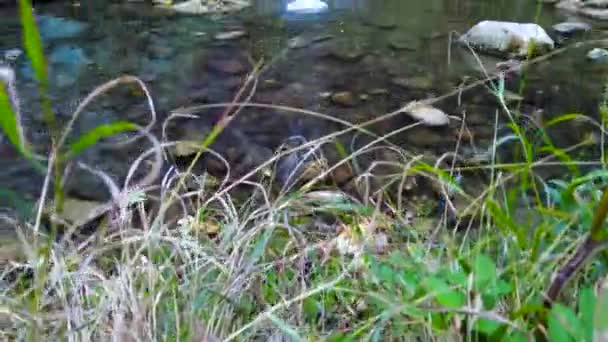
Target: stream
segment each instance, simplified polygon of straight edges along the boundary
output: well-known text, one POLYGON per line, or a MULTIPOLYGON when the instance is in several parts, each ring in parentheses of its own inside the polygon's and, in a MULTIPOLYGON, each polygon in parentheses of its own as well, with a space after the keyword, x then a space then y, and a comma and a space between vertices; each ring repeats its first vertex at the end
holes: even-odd
MULTIPOLYGON (((157 135, 161 135, 160 125, 174 108, 232 101, 257 61, 263 60, 266 65, 250 100, 255 103, 294 107, 329 115, 337 120, 358 124, 395 110, 409 102, 439 96, 484 76, 471 53, 450 43, 451 34, 463 33, 482 19, 539 23, 560 45, 573 47, 528 68, 524 75, 510 75, 505 82, 523 116, 543 121, 568 113, 582 113, 597 120, 608 64, 594 63, 584 57, 594 45, 574 47, 574 43, 607 37, 606 23, 575 18, 590 23, 594 29, 565 40, 550 29, 552 25, 572 19, 572 15, 530 0, 437 0, 415 1, 391 0, 329 0, 327 10, 320 13, 288 13, 286 1, 258 0, 249 8, 235 14, 202 16, 171 13, 142 2, 86 0, 75 6, 67 1, 41 2, 36 8, 51 80, 50 96, 59 121, 65 124, 79 102, 98 85, 125 74, 137 76, 150 88, 158 115, 157 135), (523 78, 526 82, 519 100, 516 95, 523 78)), ((266 159, 291 135, 311 140, 344 128, 342 124, 279 108, 245 107, 212 146, 232 164, 231 172, 236 176, 246 173, 254 165, 266 159)), ((25 134, 40 154, 49 150, 49 132, 44 126, 32 70, 23 51, 20 25, 16 8, 0 4, 0 54, 16 71, 25 134)), ((476 155, 486 151, 494 139, 496 113, 499 117, 499 134, 505 133, 502 125, 507 119, 492 93, 482 86, 433 104, 450 115, 465 118, 469 132, 461 147, 462 154, 476 155)), ((0 134, 0 206, 26 212, 39 195, 44 175, 34 171, 0 134)), ((72 136, 77 137, 99 125, 125 119, 145 126, 150 118, 141 89, 129 86, 114 89, 91 104, 77 121, 72 136)), ((445 127, 420 127, 393 135, 390 141, 412 152, 438 155, 455 149, 462 123, 456 121, 445 127)), ((119 149, 103 143, 81 154, 77 158, 121 181, 134 159, 151 146, 136 143, 119 149)), ((168 130, 170 139, 203 138, 225 110, 217 107, 197 112, 198 119, 178 120, 168 130)), ((100 178, 76 169, 65 184, 69 195, 97 201, 106 200, 109 195, 100 178)), ((576 121, 558 125, 549 132, 559 147, 571 146, 598 129, 588 123, 576 121)), ((370 126, 373 132, 384 135, 414 122, 403 114, 370 126)), ((370 141, 351 134, 343 137, 343 145, 352 147, 370 141)), ((489 71, 502 59, 480 55, 489 71)), ((225 172, 224 166, 210 158, 204 168, 225 172)), ((598 157, 599 147, 580 151, 582 157, 598 157)), ((558 169, 548 176, 559 177, 558 169)))

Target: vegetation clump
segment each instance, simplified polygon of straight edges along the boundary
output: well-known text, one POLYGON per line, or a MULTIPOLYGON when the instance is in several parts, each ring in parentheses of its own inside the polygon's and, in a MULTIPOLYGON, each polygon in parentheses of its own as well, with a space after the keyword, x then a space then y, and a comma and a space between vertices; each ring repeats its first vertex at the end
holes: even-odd
MULTIPOLYGON (((161 174, 164 152, 179 142, 158 140, 150 131, 157 120, 154 105, 146 87, 138 78, 125 76, 100 86, 82 101, 65 128, 58 127, 48 98, 45 63, 29 1, 19 0, 26 48, 39 82, 45 118, 53 139, 49 156, 38 156, 27 142, 10 72, 2 70, 3 81, 0 85, 0 124, 7 139, 47 177, 33 219, 25 222, 2 216, 21 235, 21 258, 7 257, 1 280, 1 335, 7 339, 144 340, 191 340, 202 341, 267 340, 326 341, 427 339, 593 341, 608 335, 607 231, 604 227, 608 206, 605 141, 587 140, 565 149, 557 148, 545 131, 557 124, 588 117, 571 113, 549 120, 530 134, 519 123, 516 113, 507 106, 502 76, 486 79, 509 120, 510 135, 495 139, 487 164, 458 165, 459 148, 433 164, 394 145, 381 146, 404 157, 379 184, 371 169, 360 172, 351 180, 351 193, 344 188, 320 186, 318 182, 341 165, 351 166, 353 157, 377 149, 384 136, 356 151, 344 155, 340 165, 324 165, 293 187, 271 190, 272 173, 255 184, 246 178, 231 181, 193 174, 192 167, 229 123, 248 102, 240 92, 223 116, 205 140, 197 143, 197 155, 185 171, 161 174), (108 203, 97 203, 80 221, 61 220, 67 202, 62 176, 74 157, 93 145, 125 132, 131 133, 123 144, 146 139, 151 147, 136 160, 122 186, 106 174, 82 163, 76 165, 103 179, 113 197, 108 203), (150 122, 145 128, 129 122, 117 122, 96 128, 76 139, 68 139, 73 123, 86 106, 108 90, 127 83, 137 84, 149 100, 150 122), (433 188, 436 196, 426 210, 403 205, 403 190, 423 180, 433 188), (585 146, 603 144, 600 161, 576 160, 576 152, 585 146), (563 166, 569 172, 560 179, 543 179, 538 170, 563 166), (514 161, 502 162, 497 149, 515 141, 514 161), (253 189, 247 199, 239 199, 232 190, 239 184, 253 189), (478 172, 473 189, 460 180, 478 172), (132 179, 137 170, 146 170, 138 180, 132 179), (83 234, 83 228, 93 226, 94 234, 83 234), (582 166, 594 165, 593 171, 582 172, 582 166)), ((365 123, 347 126, 343 131, 280 152, 274 159, 298 149, 333 143, 332 138, 350 130, 368 133, 365 123)), ((409 106, 374 120, 378 121, 413 109, 409 106)), ((257 65, 243 88, 255 81, 257 65)), ((594 122, 604 137, 606 123, 594 122)), ((428 109, 435 99, 415 104, 428 109)))

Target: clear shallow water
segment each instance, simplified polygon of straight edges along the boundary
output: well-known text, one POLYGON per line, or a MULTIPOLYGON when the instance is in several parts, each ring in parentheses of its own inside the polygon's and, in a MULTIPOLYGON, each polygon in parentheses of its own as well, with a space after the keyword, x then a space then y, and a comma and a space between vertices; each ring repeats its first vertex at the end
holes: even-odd
MULTIPOLYGON (((395 109, 409 101, 440 95, 457 87, 464 77, 480 77, 474 62, 457 48, 449 48, 449 32, 464 32, 476 22, 486 19, 537 22, 550 31, 551 25, 565 20, 569 17, 548 7, 539 8, 534 1, 438 0, 416 1, 386 0, 328 0, 328 10, 317 14, 286 13, 287 2, 257 0, 252 7, 234 16, 198 16, 174 15, 140 4, 88 0, 75 7, 62 2, 38 6, 36 13, 54 18, 65 18, 85 25, 86 29, 60 34, 68 25, 41 25, 54 86, 53 95, 57 112, 66 120, 78 101, 97 85, 123 74, 137 75, 146 81, 152 92, 162 120, 173 107, 231 101, 253 62, 263 59, 271 64, 260 79, 253 101, 315 110, 354 123, 361 122, 395 109), (241 39, 222 41, 214 39, 215 33, 243 30, 247 35, 241 39), (345 105, 330 101, 325 93, 348 92, 353 98, 345 105)), ((590 63, 583 57, 590 47, 574 49, 533 67, 527 74, 522 111, 527 114, 543 111, 545 117, 579 111, 595 117, 608 67, 590 63)), ((216 144, 216 149, 244 166, 269 155, 289 135, 302 135, 311 139, 337 129, 338 125, 293 114, 258 108, 245 110, 216 144)), ((102 97, 79 119, 75 135, 101 124, 123 119, 146 123, 147 117, 140 92, 132 88, 122 88, 102 97)), ((475 135, 475 145, 481 149, 491 141, 496 104, 489 93, 480 88, 463 95, 463 104, 452 98, 436 104, 451 115, 467 114, 467 121, 475 135)), ((28 169, 9 146, 3 145, 0 150, 0 185, 27 197, 34 198, 40 189, 41 177, 28 169)), ((25 122, 32 140, 42 149, 49 144, 37 106, 35 89, 25 57, 15 61, 19 76, 25 122)), ((395 135, 394 140, 406 148, 437 154, 453 149, 457 127, 436 130, 426 129, 395 135)), ((80 158, 121 179, 129 164, 146 146, 133 146, 119 151, 104 147, 95 147, 80 158)), ((0 52, 20 47, 19 27, 15 9, 0 8, 0 52)), ((203 135, 222 110, 217 109, 200 113, 203 119, 180 124, 172 132, 174 139, 203 135)), ((79 196, 97 199, 106 196, 98 180, 84 173, 71 178, 70 190, 79 196)), ((558 142, 567 145, 577 142, 591 127, 583 125, 568 125, 554 132, 558 142)), ((386 133, 410 123, 407 118, 400 117, 374 126, 375 132, 386 133)), ((600 23, 594 23, 595 30, 573 41, 603 37, 600 23)), ((520 80, 516 78, 508 86, 516 92, 520 80)), ((499 60, 484 57, 492 66, 499 60)))

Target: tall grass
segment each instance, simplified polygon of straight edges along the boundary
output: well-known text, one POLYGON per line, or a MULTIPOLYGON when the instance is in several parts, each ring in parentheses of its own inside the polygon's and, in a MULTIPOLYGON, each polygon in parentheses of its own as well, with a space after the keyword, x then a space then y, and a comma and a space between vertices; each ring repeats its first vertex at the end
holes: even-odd
MULTIPOLYGON (((554 125, 581 118, 592 122, 603 138, 606 125, 583 115, 566 114, 537 127, 535 136, 527 133, 504 100, 504 80, 498 74, 467 85, 467 90, 493 81, 490 94, 499 100, 502 115, 506 118, 511 135, 495 138, 489 152, 492 160, 482 165, 461 164, 459 146, 433 162, 391 144, 388 138, 418 125, 403 127, 379 137, 368 130, 367 126, 400 115, 400 109, 356 126, 328 115, 295 108, 250 103, 262 66, 258 64, 233 102, 176 110, 170 118, 193 117, 204 107, 226 107, 225 115, 205 141, 193 142, 198 151, 189 168, 160 175, 163 150, 179 143, 149 134, 157 118, 150 94, 141 80, 127 75, 99 86, 81 102, 66 127, 57 127, 51 109, 44 115, 54 143, 48 157, 41 158, 28 143, 9 85, 0 85, 0 125, 11 142, 26 158, 46 164, 46 179, 34 221, 18 222, 6 217, 24 237, 22 243, 25 261, 10 260, 2 274, 0 332, 8 340, 194 340, 199 341, 266 340, 324 341, 442 339, 527 341, 533 339, 557 341, 600 340, 608 334, 606 259, 601 253, 608 237, 603 226, 608 208, 608 196, 603 192, 608 175, 603 168, 605 160, 577 160, 575 152, 597 142, 587 140, 565 149, 558 149, 545 132, 554 125), (345 128, 281 153, 241 178, 229 182, 191 173, 193 165, 203 153, 216 153, 209 148, 238 112, 246 107, 267 107, 333 121, 345 128), (66 226, 70 233, 92 223, 98 230, 93 236, 64 235, 59 239, 41 226, 51 181, 56 204, 62 202, 62 174, 76 156, 109 136, 128 131, 136 132, 125 144, 144 137, 152 146, 134 162, 123 185, 96 168, 80 163, 76 165, 103 179, 113 198, 99 206, 82 222, 59 222, 53 214, 50 221, 66 226), (373 138, 361 148, 341 154, 343 158, 300 187, 276 194, 271 187, 272 178, 253 182, 250 177, 293 151, 334 145, 338 138, 354 131, 373 138), (100 95, 127 82, 140 85, 147 97, 152 119, 146 127, 123 121, 95 128, 68 145, 67 139, 82 110, 100 95), (357 195, 318 184, 341 165, 355 166, 358 157, 384 150, 398 153, 400 160, 377 160, 366 169, 359 170, 351 184, 357 195), (422 214, 417 202, 404 198, 403 190, 424 181, 434 187, 442 215, 422 214), (571 172, 560 179, 546 180, 537 175, 538 168, 564 166, 571 172), (515 142, 523 154, 509 163, 500 162, 499 147, 515 142), (244 200, 233 197, 236 185, 250 185, 251 198, 244 200), (133 176, 149 157, 153 159, 146 175, 134 183, 133 176), (474 189, 458 182, 458 173, 466 178, 479 173, 474 189), (581 175, 578 165, 596 165, 598 170, 581 175), (398 196, 387 189, 396 184, 398 196)), ((43 52, 28 1, 20 0, 26 50, 40 82, 43 107, 48 89, 43 52)), ((461 89, 427 101, 429 105, 465 90, 461 89)), ((466 128, 466 116, 462 116, 461 131, 466 128)), ((539 61, 531 58, 525 65, 539 61)))

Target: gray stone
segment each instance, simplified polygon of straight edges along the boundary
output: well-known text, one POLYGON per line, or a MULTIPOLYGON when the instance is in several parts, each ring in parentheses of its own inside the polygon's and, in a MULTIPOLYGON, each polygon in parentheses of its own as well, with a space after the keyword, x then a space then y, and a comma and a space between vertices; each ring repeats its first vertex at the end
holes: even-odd
POLYGON ((216 40, 223 41, 232 40, 236 40, 246 36, 247 34, 245 31, 241 30, 232 30, 234 31, 221 32, 214 35, 214 39, 216 40))
POLYGON ((347 62, 352 62, 357 60, 363 57, 366 53, 366 48, 363 43, 356 40, 344 40, 335 42, 331 47, 330 55, 340 60, 347 62))
POLYGON ((429 89, 433 87, 433 79, 429 77, 421 76, 416 76, 408 78, 392 78, 391 83, 397 86, 405 88, 422 89, 429 89))
POLYGON ((583 22, 562 22, 551 27, 558 33, 564 35, 570 35, 579 32, 583 32, 591 30, 591 25, 583 22))
POLYGON ((587 58, 594 61, 599 62, 608 62, 608 50, 601 48, 594 48, 587 53, 587 58))
POLYGON ((351 92, 347 91, 341 91, 343 92, 338 92, 331 95, 331 100, 335 103, 342 106, 348 107, 352 107, 356 105, 356 101, 355 97, 351 92))
POLYGON ((50 16, 38 16, 36 19, 42 40, 46 40, 65 39, 78 37, 84 34, 88 30, 89 26, 88 24, 69 19, 61 18, 50 16))
POLYGON ((334 37, 331 35, 324 35, 314 36, 304 35, 300 35, 292 38, 288 41, 287 46, 292 49, 298 49, 302 48, 307 47, 314 43, 328 40, 334 37))
POLYGON ((474 26, 465 34, 459 38, 459 42, 468 44, 481 51, 490 52, 495 52, 503 54, 512 54, 519 57, 525 57, 529 52, 530 47, 534 44, 537 53, 542 53, 553 49, 555 44, 542 27, 533 23, 522 23, 499 21, 482 21, 474 26))
MULTIPOLYGON (((58 87, 68 87, 72 86, 92 61, 88 58, 83 50, 75 45, 65 44, 53 49, 48 56, 48 60, 50 76, 51 81, 58 87)), ((34 75, 32 68, 28 65, 23 71, 26 77, 33 79, 34 75)))
POLYGON ((16 48, 14 49, 10 49, 5 51, 4 54, 4 59, 10 62, 17 60, 23 53, 24 52, 20 49, 16 48))
POLYGON ((416 50, 418 46, 418 42, 416 38, 417 37, 401 32, 389 35, 388 42, 390 47, 397 50, 416 50))
POLYGON ((608 0, 562 0, 556 6, 556 8, 567 11, 582 15, 587 17, 599 20, 608 20, 608 0))

